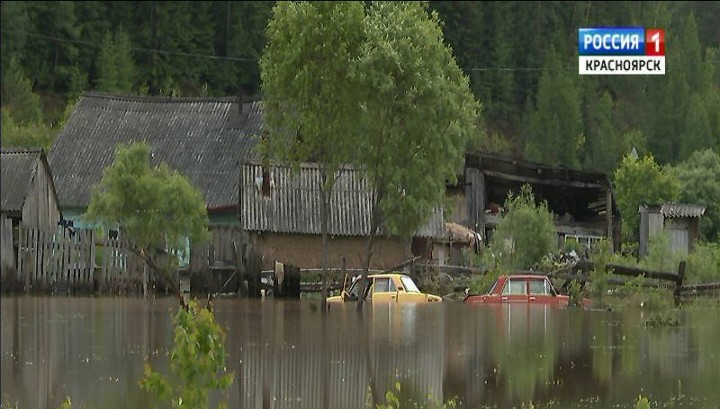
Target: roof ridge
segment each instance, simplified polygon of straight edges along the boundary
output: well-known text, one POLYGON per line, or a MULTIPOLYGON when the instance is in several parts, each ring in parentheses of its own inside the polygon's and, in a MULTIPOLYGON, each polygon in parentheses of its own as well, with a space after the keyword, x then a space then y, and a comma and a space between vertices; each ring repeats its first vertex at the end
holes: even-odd
POLYGON ((0 151, 4 154, 12 154, 31 153, 36 154, 45 153, 44 148, 40 147, 27 148, 23 147, 3 147, 0 151))
POLYGON ((161 103, 178 103, 201 102, 226 102, 237 103, 238 101, 237 97, 233 96, 221 97, 180 97, 160 96, 138 95, 128 95, 108 93, 93 91, 87 91, 82 94, 82 98, 109 99, 128 101, 135 101, 161 103))

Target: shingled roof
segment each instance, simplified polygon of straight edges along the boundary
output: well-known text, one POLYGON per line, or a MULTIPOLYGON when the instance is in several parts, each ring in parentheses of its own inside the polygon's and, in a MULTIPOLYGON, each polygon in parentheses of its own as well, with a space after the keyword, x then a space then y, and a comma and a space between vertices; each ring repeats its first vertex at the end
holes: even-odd
POLYGON ((705 206, 699 205, 688 204, 672 203, 663 203, 660 208, 660 212, 663 216, 667 218, 682 217, 694 217, 698 218, 704 215, 705 210, 706 210, 705 206))
POLYGON ((12 214, 18 214, 21 212, 31 184, 32 179, 36 173, 40 163, 48 164, 43 149, 9 149, 3 148, 1 152, 0 165, 0 184, 1 188, 0 201, 1 202, 0 209, 4 212, 12 214))
MULTIPOLYGON (((272 184, 269 197, 263 197, 262 189, 263 177, 263 167, 258 163, 249 162, 242 165, 240 179, 240 206, 241 224, 245 230, 276 233, 321 234, 320 175, 317 164, 301 164, 298 174, 294 174, 290 167, 273 167, 271 175, 272 184)), ((330 235, 347 236, 365 236, 369 235, 372 203, 372 193, 362 172, 356 169, 348 168, 343 171, 333 187, 331 200, 328 231, 330 235)), ((416 232, 415 236, 439 238, 445 235, 442 209, 435 209, 427 223, 416 232)))
POLYGON ((145 140, 151 145, 154 163, 162 161, 186 176, 204 196, 209 209, 238 206, 237 174, 239 161, 245 158, 256 159, 255 146, 263 124, 260 101, 244 102, 241 108, 235 98, 179 98, 136 96, 125 96, 88 92, 83 95, 70 116, 66 125, 56 139, 48 158, 52 169, 60 206, 84 207, 89 204, 92 186, 101 180, 103 169, 111 164, 118 144, 145 140))

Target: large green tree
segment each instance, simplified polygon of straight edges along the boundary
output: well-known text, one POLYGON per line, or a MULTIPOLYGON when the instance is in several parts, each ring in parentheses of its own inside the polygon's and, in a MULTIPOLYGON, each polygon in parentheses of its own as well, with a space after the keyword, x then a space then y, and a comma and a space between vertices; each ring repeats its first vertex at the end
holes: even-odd
POLYGON ((660 204, 678 199, 679 182, 676 178, 664 171, 656 162, 652 155, 648 155, 641 159, 637 159, 630 155, 626 155, 618 168, 614 171, 614 189, 623 225, 623 234, 627 237, 638 237, 638 212, 640 204, 660 204))
POLYGON ((264 146, 267 159, 276 159, 296 166, 303 162, 316 162, 321 176, 317 189, 321 197, 321 227, 323 247, 323 299, 327 296, 328 212, 333 187, 342 166, 348 163, 357 138, 357 128, 359 87, 352 68, 357 61, 363 37, 363 4, 356 2, 281 2, 274 5, 272 18, 267 27, 267 45, 260 62, 266 128, 268 133, 264 146))
MULTIPOLYGON (((373 189, 373 200, 370 233, 368 239, 365 274, 369 268, 372 255, 372 244, 380 226, 385 225, 387 233, 409 238, 430 217, 432 210, 442 204, 446 183, 454 181, 462 167, 466 142, 476 134, 475 126, 480 107, 471 93, 467 78, 456 64, 452 51, 444 42, 437 12, 428 12, 425 4, 412 2, 372 2, 368 8, 364 26, 366 36, 355 71, 364 91, 361 95, 362 114, 361 123, 362 135, 357 144, 358 149, 355 162, 366 171, 373 189)), ((357 308, 363 308, 361 299, 357 308)))
POLYGON ((7 110, 14 120, 22 124, 37 123, 41 121, 42 117, 40 102, 38 95, 34 93, 32 81, 26 77, 18 61, 13 58, 3 67, 2 74, 2 104, 3 110, 7 110))
POLYGON ((574 79, 562 69, 561 58, 551 49, 548 53, 546 64, 547 70, 540 76, 536 100, 529 103, 524 121, 525 155, 528 160, 555 166, 563 166, 575 169, 579 164, 579 152, 584 142, 582 135, 583 126, 580 105, 579 91, 574 79))
MULTIPOLYGON (((132 244, 132 248, 161 278, 168 279, 168 273, 177 265, 177 259, 174 255, 184 250, 186 237, 192 245, 208 240, 208 218, 204 200, 200 192, 189 182, 187 178, 163 163, 154 166, 150 163, 151 147, 146 141, 127 145, 118 145, 113 163, 105 169, 99 185, 94 186, 90 204, 84 217, 88 222, 111 228, 119 228, 123 236, 132 244)), ((179 292, 178 283, 172 283, 174 290, 179 292)))
POLYGON ((669 169, 669 173, 680 181, 679 202, 691 204, 697 204, 706 206, 706 211, 701 220, 700 229, 700 237, 710 241, 720 242, 720 155, 712 149, 693 152, 685 161, 669 169))

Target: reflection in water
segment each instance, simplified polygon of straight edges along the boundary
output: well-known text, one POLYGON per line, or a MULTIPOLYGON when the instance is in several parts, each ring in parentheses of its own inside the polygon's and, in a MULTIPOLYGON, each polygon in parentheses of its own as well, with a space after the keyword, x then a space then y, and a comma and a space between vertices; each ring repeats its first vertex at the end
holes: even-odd
MULTIPOLYGON (((380 397, 399 380, 402 384, 402 397, 421 402, 429 397, 440 401, 455 396, 467 407, 510 407, 525 402, 543 403, 556 402, 556 407, 630 407, 640 392, 654 401, 668 402, 682 395, 684 407, 717 407, 720 403, 716 384, 720 376, 720 311, 716 309, 682 310, 678 328, 645 329, 643 311, 606 312, 548 308, 540 306, 468 306, 454 302, 434 305, 370 307, 359 317, 353 308, 334 308, 324 318, 314 301, 266 301, 223 299, 215 301, 217 321, 227 330, 228 365, 237 375, 227 395, 230 407, 257 408, 364 408, 371 375, 380 397)), ((145 301, 135 298, 2 297, 1 302, 2 402, 19 403, 19 407, 56 408, 67 395, 80 407, 94 408, 149 407, 151 402, 138 385, 146 356, 161 372, 167 368, 166 354, 172 343, 172 322, 178 304, 171 298, 145 301)))

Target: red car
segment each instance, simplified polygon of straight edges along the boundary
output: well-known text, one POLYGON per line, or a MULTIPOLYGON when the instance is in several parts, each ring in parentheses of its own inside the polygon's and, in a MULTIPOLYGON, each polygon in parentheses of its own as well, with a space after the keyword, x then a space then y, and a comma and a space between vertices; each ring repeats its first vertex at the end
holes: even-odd
MULTIPOLYGON (((540 275, 527 275, 506 275, 500 276, 490 290, 485 294, 471 294, 465 297, 464 302, 468 304, 491 304, 518 303, 567 306, 569 302, 569 296, 558 294, 554 288, 548 277, 540 275)), ((583 300, 583 304, 586 304, 586 300, 583 300)))

